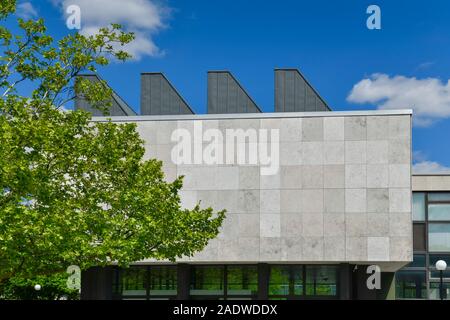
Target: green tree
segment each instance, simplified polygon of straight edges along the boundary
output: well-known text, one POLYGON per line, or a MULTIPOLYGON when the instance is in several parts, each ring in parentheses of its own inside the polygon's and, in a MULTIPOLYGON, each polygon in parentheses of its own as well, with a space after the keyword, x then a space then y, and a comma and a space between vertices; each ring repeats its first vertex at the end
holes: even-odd
POLYGON ((69 289, 67 285, 67 273, 54 273, 56 274, 42 276, 38 276, 30 278, 14 277, 10 278, 2 283, 0 286, 0 299, 17 300, 17 299, 30 300, 58 300, 63 299, 70 300, 74 300, 78 299, 78 290, 69 289), (42 287, 39 291, 35 290, 35 285, 38 284, 42 287))
MULTIPOLYGON (((76 92, 97 108, 106 112, 110 106, 111 92, 103 82, 94 83, 76 76, 85 71, 95 72, 97 66, 107 66, 111 59, 126 61, 130 56, 120 48, 134 39, 134 34, 121 31, 121 26, 114 24, 91 36, 72 33, 57 41, 48 35, 43 20, 18 20, 21 34, 12 34, 5 26, 0 26, 0 41, 2 48, 0 59, 0 181, 0 286, 18 279, 32 279, 41 275, 51 275, 63 271, 70 265, 78 265, 83 270, 92 266, 104 266, 114 261, 123 266, 145 258, 174 260, 179 257, 188 256, 204 248, 208 241, 216 236, 224 217, 225 211, 215 212, 210 208, 202 209, 198 205, 191 210, 181 209, 179 194, 182 184, 182 177, 170 183, 165 181, 161 162, 155 159, 143 161, 144 146, 133 124, 91 123, 89 113, 81 111, 65 111, 63 107, 74 98, 76 92), (24 93, 23 84, 32 89, 24 93)), ((0 20, 10 19, 15 10, 15 1, 2 0, 0 6, 0 20)))

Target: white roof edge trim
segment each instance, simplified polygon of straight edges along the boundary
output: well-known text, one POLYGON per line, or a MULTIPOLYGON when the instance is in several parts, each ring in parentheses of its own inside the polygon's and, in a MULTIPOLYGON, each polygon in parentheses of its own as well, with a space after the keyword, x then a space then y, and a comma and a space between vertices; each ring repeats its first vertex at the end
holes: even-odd
POLYGON ((228 114, 214 114, 170 115, 149 115, 127 116, 94 117, 92 117, 92 122, 105 122, 110 119, 115 122, 125 122, 148 121, 160 121, 193 120, 209 120, 232 119, 259 119, 282 118, 296 118, 319 117, 339 117, 364 116, 412 115, 412 109, 400 109, 398 110, 376 110, 354 111, 334 111, 312 112, 284 112, 262 113, 250 113, 228 114))

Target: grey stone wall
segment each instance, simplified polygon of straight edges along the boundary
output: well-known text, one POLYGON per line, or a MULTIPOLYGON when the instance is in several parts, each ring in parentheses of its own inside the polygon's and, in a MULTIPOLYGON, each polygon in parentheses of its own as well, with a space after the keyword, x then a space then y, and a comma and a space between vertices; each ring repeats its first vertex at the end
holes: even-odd
POLYGON ((190 208, 200 201, 202 206, 211 206, 217 210, 227 209, 227 217, 218 238, 211 241, 205 250, 182 261, 199 262, 275 262, 322 263, 345 262, 365 264, 375 262, 400 266, 412 259, 411 178, 411 114, 407 112, 380 112, 333 112, 257 115, 237 119, 194 116, 190 118, 152 121, 151 117, 135 119, 140 133, 146 142, 147 157, 155 157, 163 160, 168 181, 180 175, 185 176, 182 198, 183 206, 190 208), (228 128, 279 129, 280 166, 276 175, 262 176, 259 165, 177 165, 172 162, 171 151, 176 143, 171 141, 171 133, 179 127, 193 132, 194 122, 202 121, 203 129, 216 128, 223 131, 228 128))

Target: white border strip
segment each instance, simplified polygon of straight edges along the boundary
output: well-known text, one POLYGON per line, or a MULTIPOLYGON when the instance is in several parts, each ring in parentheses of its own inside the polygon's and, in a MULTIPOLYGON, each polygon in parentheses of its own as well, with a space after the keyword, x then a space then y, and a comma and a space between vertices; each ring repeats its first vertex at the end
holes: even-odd
POLYGON ((148 121, 165 121, 188 120, 209 120, 232 119, 256 119, 279 118, 295 118, 318 117, 334 117, 365 116, 373 116, 396 115, 412 115, 412 109, 400 109, 398 110, 382 110, 348 111, 334 111, 312 112, 287 112, 265 113, 249 113, 227 114, 206 114, 172 115, 153 115, 125 116, 97 117, 92 117, 92 122, 103 122, 111 120, 114 122, 125 122, 148 121))

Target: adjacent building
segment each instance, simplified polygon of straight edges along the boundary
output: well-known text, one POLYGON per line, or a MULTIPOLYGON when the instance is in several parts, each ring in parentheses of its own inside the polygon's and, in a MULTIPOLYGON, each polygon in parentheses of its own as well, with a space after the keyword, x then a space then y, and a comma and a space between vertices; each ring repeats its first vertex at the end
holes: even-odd
MULTIPOLYGON (((412 212, 413 224, 413 261, 405 267, 396 273, 396 297, 399 299, 439 299, 439 288, 440 282, 439 273, 434 266, 438 260, 443 260, 450 263, 450 175, 431 175, 413 175, 412 179, 413 201, 413 208, 412 212)), ((445 299, 450 299, 450 287, 447 282, 450 282, 450 271, 445 271, 443 276, 446 283, 445 299)))

